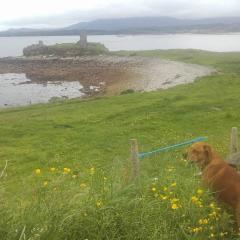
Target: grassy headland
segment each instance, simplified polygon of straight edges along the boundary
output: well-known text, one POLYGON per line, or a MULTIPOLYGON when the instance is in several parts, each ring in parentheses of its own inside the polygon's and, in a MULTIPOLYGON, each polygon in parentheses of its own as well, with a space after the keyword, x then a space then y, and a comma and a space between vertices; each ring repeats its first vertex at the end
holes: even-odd
POLYGON ((165 51, 125 52, 120 54, 131 54, 159 57, 213 66, 220 72, 214 75, 202 78, 191 84, 178 86, 167 90, 148 93, 137 93, 108 98, 100 98, 87 101, 75 100, 0 111, 0 169, 4 168, 7 159, 8 165, 0 180, 0 239, 49 239, 53 240, 106 239, 238 239, 232 231, 233 224, 225 208, 219 209, 209 190, 201 186, 199 177, 194 174, 199 171, 193 166, 189 166, 182 158, 183 149, 150 157, 142 160, 140 181, 138 185, 129 184, 129 139, 138 138, 141 152, 200 136, 208 136, 211 143, 223 157, 228 151, 230 127, 235 126, 240 127, 240 53, 229 53, 223 54, 189 50, 165 51))
POLYGON ((31 45, 23 49, 24 56, 30 57, 31 56, 50 56, 67 57, 84 56, 106 54, 108 53, 108 50, 103 44, 99 43, 87 43, 87 44, 86 48, 81 48, 80 43, 78 42, 76 43, 66 43, 51 45, 50 46, 39 44, 37 44, 31 45))

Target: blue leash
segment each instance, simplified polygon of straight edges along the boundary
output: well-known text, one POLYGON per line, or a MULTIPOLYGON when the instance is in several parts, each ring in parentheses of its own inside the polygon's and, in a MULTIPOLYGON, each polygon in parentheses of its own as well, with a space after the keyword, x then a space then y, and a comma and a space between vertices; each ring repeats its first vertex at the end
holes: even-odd
POLYGON ((194 143, 204 141, 208 138, 206 137, 199 137, 197 138, 196 138, 192 140, 187 141, 177 144, 161 148, 148 152, 140 153, 138 155, 139 158, 142 159, 146 157, 150 156, 157 153, 168 151, 168 150, 180 147, 194 143))

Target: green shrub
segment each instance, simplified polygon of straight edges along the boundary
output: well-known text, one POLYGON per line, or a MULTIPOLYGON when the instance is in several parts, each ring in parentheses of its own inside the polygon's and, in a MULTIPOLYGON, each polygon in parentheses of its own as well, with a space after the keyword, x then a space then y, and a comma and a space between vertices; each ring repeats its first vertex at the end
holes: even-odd
POLYGON ((123 95, 127 94, 131 94, 135 92, 133 89, 128 89, 123 91, 119 94, 123 95))

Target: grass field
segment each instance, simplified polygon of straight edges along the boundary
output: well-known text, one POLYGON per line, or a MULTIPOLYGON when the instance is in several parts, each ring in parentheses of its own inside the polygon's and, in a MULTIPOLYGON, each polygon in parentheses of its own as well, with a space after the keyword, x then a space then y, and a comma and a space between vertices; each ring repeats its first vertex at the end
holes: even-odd
POLYGON ((76 100, 0 111, 0 240, 46 240, 145 239, 167 240, 174 239, 239 239, 233 231, 232 219, 226 208, 215 203, 210 191, 202 186, 195 167, 188 164, 181 158, 185 148, 147 158, 141 161, 141 173, 139 182, 134 184, 130 181, 129 162, 129 139, 137 137, 141 151, 148 151, 160 146, 164 146, 201 136, 207 136, 209 141, 223 157, 228 153, 230 130, 232 126, 240 127, 240 53, 230 53, 222 54, 189 50, 173 50, 169 51, 122 52, 117 54, 153 56, 217 67, 218 73, 212 76, 202 78, 191 84, 178 86, 170 89, 149 93, 137 93, 108 98, 104 97, 86 101, 76 100), (5 171, 1 174, 7 159, 8 163, 5 171))

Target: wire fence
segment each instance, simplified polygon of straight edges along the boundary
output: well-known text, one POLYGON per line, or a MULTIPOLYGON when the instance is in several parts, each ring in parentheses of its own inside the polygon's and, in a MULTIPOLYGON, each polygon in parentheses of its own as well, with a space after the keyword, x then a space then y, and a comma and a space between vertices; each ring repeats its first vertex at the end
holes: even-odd
MULTIPOLYGON (((140 160, 142 160, 153 155, 160 154, 160 153, 169 151, 198 142, 206 141, 209 138, 205 137, 199 137, 179 143, 166 146, 146 152, 143 152, 139 153, 138 147, 138 143, 137 139, 132 139, 130 140, 131 144, 131 153, 132 169, 133 179, 135 179, 139 176, 140 168, 140 160)), ((236 167, 240 166, 240 153, 238 150, 238 129, 234 126, 231 130, 230 145, 230 152, 227 161, 233 165, 237 166, 236 167)))
POLYGON ((205 141, 207 140, 207 137, 199 137, 197 138, 180 143, 164 147, 159 148, 148 152, 140 153, 138 155, 139 159, 144 159, 142 158, 148 157, 154 154, 158 154, 159 153, 168 151, 174 149, 182 147, 188 145, 198 142, 205 141))

